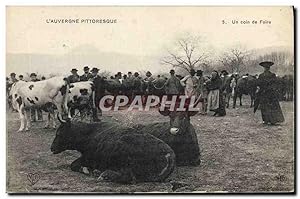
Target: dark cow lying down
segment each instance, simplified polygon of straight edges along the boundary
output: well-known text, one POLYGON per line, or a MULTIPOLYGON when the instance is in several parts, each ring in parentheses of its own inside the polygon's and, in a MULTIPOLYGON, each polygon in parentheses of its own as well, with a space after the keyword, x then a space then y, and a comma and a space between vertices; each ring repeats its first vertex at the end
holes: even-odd
POLYGON ((134 128, 141 132, 150 134, 160 139, 166 143, 172 148, 175 153, 176 157, 176 162, 177 166, 196 166, 200 165, 200 151, 197 136, 195 130, 193 126, 190 122, 190 117, 196 114, 197 112, 182 112, 170 111, 167 110, 160 112, 162 115, 170 117, 170 122, 158 122, 146 125, 136 125, 134 128))
POLYGON ((168 177, 173 171, 175 164, 175 155, 172 149, 165 143, 159 139, 149 134, 144 134, 132 128, 125 127, 109 122, 103 122, 98 124, 74 123, 69 122, 61 124, 57 130, 56 135, 51 147, 51 151, 55 154, 68 150, 76 150, 81 152, 82 156, 71 164, 71 168, 73 171, 89 173, 95 170, 102 172, 99 178, 100 180, 124 183, 155 181, 162 181, 168 177))

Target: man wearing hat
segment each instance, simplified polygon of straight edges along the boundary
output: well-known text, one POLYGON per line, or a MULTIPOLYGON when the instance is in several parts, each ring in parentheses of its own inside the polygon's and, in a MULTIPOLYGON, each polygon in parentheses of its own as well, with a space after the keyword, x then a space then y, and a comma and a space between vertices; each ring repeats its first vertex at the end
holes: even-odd
POLYGON ((18 81, 16 77, 16 74, 15 73, 11 73, 10 76, 10 83, 12 84, 18 81))
POLYGON ((222 88, 223 86, 222 91, 224 88, 227 77, 229 73, 225 70, 222 70, 220 73, 220 77, 222 81, 222 88))
POLYGON ((19 79, 20 81, 24 81, 24 76, 23 75, 19 75, 19 79))
POLYGON ((120 83, 122 84, 123 79, 122 78, 122 73, 121 72, 117 72, 117 74, 115 76, 115 80, 120 83))
POLYGON ((72 75, 69 76, 68 79, 70 83, 73 83, 81 81, 80 80, 80 78, 78 74, 77 73, 78 70, 74 68, 71 70, 72 75))
POLYGON ((134 98, 136 95, 140 95, 144 94, 142 92, 142 81, 140 77, 138 72, 136 72, 134 73, 133 84, 133 92, 134 98))
POLYGON ((98 75, 99 68, 92 68, 91 73, 91 77, 93 77, 89 79, 89 81, 93 81, 95 88, 95 97, 94 95, 95 108, 94 106, 92 110, 93 112, 93 121, 95 122, 99 122, 100 120, 98 117, 97 111, 99 110, 100 114, 102 114, 102 112, 99 106, 99 103, 102 97, 104 96, 105 92, 105 86, 104 88, 105 83, 104 78, 98 75))
POLYGON ((146 78, 143 80, 150 82, 148 81, 153 81, 154 79, 151 72, 149 71, 147 71, 146 74, 146 78))
POLYGON ((270 68, 274 63, 270 61, 265 61, 258 64, 264 68, 264 72, 260 74, 257 80, 257 84, 259 88, 254 104, 254 113, 257 109, 259 105, 260 106, 262 118, 264 124, 268 124, 275 125, 275 124, 280 122, 284 122, 284 118, 279 102, 279 94, 276 87, 278 81, 275 74, 271 72, 270 73, 270 68))
POLYGON ((221 73, 221 77, 224 76, 228 75, 229 74, 226 70, 222 70, 221 73))
POLYGON ((127 77, 125 82, 124 82, 126 86, 125 92, 126 94, 129 98, 129 102, 133 101, 132 100, 133 94, 133 90, 134 78, 132 74, 133 73, 129 71, 127 74, 127 77))
POLYGON ((151 72, 149 71, 147 71, 146 74, 146 76, 144 80, 146 88, 146 93, 149 94, 153 93, 154 89, 153 84, 152 86, 152 82, 156 79, 154 79, 151 72))
MULTIPOLYGON (((39 121, 43 121, 42 110, 38 108, 34 107, 33 106, 30 110, 31 114, 31 121, 34 122, 35 122, 38 120, 39 121), (37 116, 37 120, 36 119, 36 114, 37 116)), ((31 73, 30 76, 30 81, 32 82, 36 82, 41 80, 39 78, 38 80, 36 73, 31 73)))
POLYGON ((7 77, 6 82, 6 87, 7 93, 8 103, 9 107, 11 107, 13 112, 17 111, 15 110, 14 109, 12 106, 11 96, 9 96, 10 91, 13 84, 19 80, 16 79, 16 75, 15 73, 11 73, 10 76, 10 78, 7 77))
POLYGON ((80 77, 80 81, 88 81, 91 77, 92 79, 92 74, 88 71, 90 70, 88 66, 85 66, 83 70, 84 72, 85 73, 81 76, 80 77))
POLYGON ((170 76, 165 83, 165 89, 166 93, 168 96, 168 97, 172 98, 173 95, 177 95, 181 94, 183 90, 182 88, 183 88, 181 84, 179 79, 175 76, 175 70, 171 69, 170 72, 170 76))
POLYGON ((15 73, 11 73, 10 76, 10 78, 8 78, 7 83, 7 90, 9 91, 14 83, 18 81, 17 77, 16 79, 16 74, 15 73))
POLYGON ((37 77, 36 73, 32 73, 30 74, 30 78, 31 80, 29 81, 34 82, 40 81, 37 77))

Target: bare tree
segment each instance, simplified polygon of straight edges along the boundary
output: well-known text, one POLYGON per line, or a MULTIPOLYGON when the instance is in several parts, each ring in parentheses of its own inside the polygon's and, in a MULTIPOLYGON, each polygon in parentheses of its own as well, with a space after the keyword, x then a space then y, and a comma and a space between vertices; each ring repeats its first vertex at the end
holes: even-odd
POLYGON ((223 65, 225 69, 226 69, 233 73, 234 72, 241 72, 245 67, 245 63, 248 59, 250 55, 250 53, 244 49, 240 47, 234 47, 229 50, 229 52, 225 52, 219 60, 223 65))
POLYGON ((208 57, 208 53, 205 52, 200 48, 203 47, 200 37, 190 36, 192 35, 185 35, 187 36, 178 39, 175 43, 175 47, 172 51, 168 49, 168 55, 162 59, 162 64, 167 65, 169 65, 175 68, 181 68, 187 71, 190 71, 190 69, 194 69, 200 67, 200 65, 206 62, 208 57))

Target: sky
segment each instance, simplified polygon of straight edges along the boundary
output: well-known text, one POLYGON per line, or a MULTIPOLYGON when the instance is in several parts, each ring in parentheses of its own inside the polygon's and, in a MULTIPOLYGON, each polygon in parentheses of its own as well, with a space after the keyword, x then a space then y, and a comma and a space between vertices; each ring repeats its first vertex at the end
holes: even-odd
MULTIPOLYGON (((66 7, 62 6, 58 7, 18 7, 8 6, 6 16, 6 41, 7 53, 21 53, 61 55, 73 53, 74 49, 79 50, 83 46, 93 46, 95 51, 104 52, 110 52, 134 55, 139 56, 151 56, 158 57, 166 53, 166 51, 177 38, 188 33, 202 38, 210 48, 215 50, 215 52, 219 52, 234 45, 241 45, 248 49, 262 48, 272 46, 288 46, 293 48, 293 11, 292 7, 119 7, 66 7), (118 23, 108 24, 65 24, 58 24, 48 23, 45 21, 53 19, 116 19, 118 23), (271 21, 271 24, 260 24, 260 20, 266 20, 271 21), (240 22, 249 20, 250 24, 241 24, 240 22), (257 24, 252 24, 253 19, 257 21, 257 24), (233 20, 240 23, 232 24, 233 20)), ((90 52, 79 52, 82 53, 92 53, 90 52)))

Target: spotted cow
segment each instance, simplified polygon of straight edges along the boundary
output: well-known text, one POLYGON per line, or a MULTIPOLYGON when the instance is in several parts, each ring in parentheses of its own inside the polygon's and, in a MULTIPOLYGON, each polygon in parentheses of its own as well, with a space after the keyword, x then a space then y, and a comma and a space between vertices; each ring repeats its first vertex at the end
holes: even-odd
POLYGON ((20 127, 18 131, 29 130, 30 126, 31 126, 28 116, 30 107, 41 107, 47 104, 52 103, 57 107, 58 113, 58 117, 63 121, 62 115, 68 112, 67 101, 69 92, 69 84, 66 78, 62 77, 54 77, 43 81, 33 82, 29 82, 19 81, 14 84, 11 90, 10 94, 12 97, 13 108, 17 110, 19 114, 21 123, 20 127))

